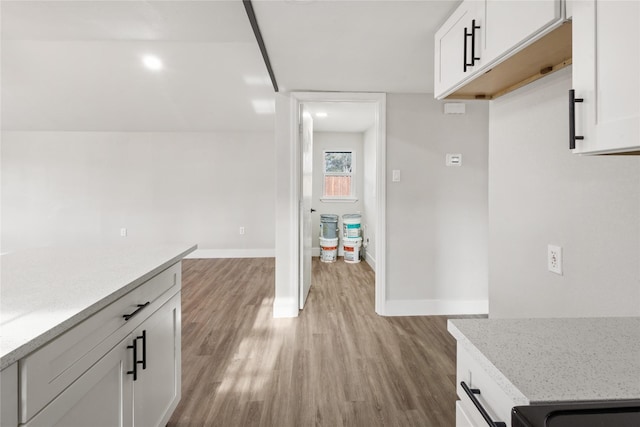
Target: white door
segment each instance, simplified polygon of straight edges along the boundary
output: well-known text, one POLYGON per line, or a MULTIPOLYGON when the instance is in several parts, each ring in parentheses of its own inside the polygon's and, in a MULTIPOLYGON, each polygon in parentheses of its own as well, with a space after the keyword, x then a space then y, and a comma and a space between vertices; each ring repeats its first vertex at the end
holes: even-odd
POLYGON ((300 293, 299 308, 303 309, 307 297, 311 286, 312 267, 311 263, 312 249, 312 222, 311 218, 312 202, 313 142, 313 121, 310 114, 304 111, 304 105, 301 104, 299 118, 300 124, 301 162, 301 171, 300 212, 300 293))

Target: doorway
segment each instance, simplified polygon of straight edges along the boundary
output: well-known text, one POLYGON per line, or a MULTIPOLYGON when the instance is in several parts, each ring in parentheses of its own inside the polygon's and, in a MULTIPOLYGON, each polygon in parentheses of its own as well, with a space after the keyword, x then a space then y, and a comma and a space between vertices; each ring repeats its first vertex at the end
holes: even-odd
POLYGON ((307 294, 312 286, 311 265, 311 255, 319 255, 318 235, 320 214, 327 213, 341 214, 347 211, 362 214, 363 241, 365 261, 371 265, 375 273, 375 312, 384 316, 385 286, 385 261, 386 149, 385 108, 386 98, 384 94, 344 93, 292 93, 296 118, 291 121, 294 125, 297 166, 296 176, 298 196, 296 201, 298 216, 295 226, 299 238, 296 265, 298 269, 298 294, 299 308, 303 309, 307 294), (352 153, 354 159, 353 194, 342 194, 333 198, 324 191, 325 177, 318 173, 318 168, 323 168, 323 158, 318 159, 328 152, 352 153), (316 169, 313 188, 309 180, 312 169, 316 169), (362 148, 357 148, 358 138, 362 148))

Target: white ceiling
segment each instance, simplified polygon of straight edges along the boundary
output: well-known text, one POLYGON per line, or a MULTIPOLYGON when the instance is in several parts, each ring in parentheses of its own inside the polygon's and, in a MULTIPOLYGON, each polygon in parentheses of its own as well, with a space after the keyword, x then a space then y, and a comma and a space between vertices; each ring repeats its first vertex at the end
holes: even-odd
POLYGON ((290 0, 286 1, 254 1, 254 9, 278 83, 283 91, 309 90, 420 93, 433 93, 433 78, 434 33, 461 0, 387 0, 361 1, 290 0))
POLYGON ((305 104, 303 109, 311 114, 313 121, 313 128, 314 132, 364 132, 369 129, 374 125, 376 117, 376 104, 364 102, 314 102, 305 104), (320 115, 317 113, 325 113, 320 115))
MULTIPOLYGON (((200 131, 271 130, 274 125, 274 93, 241 0, 195 1, 54 1, 3 1, 1 5, 1 69, 2 130, 146 131, 200 131), (164 69, 158 72, 145 69, 140 62, 144 54, 154 54, 164 62, 164 69)), ((432 88, 433 32, 460 1, 401 1, 397 0, 365 1, 254 0, 253 5, 281 91, 300 90, 404 92, 430 92, 432 88)))

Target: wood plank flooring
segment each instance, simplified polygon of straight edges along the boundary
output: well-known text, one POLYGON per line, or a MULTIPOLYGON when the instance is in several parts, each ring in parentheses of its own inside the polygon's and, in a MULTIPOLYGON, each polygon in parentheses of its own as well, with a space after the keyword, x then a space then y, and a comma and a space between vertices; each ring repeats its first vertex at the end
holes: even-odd
POLYGON ((455 426, 455 340, 446 333, 446 317, 380 317, 374 313, 374 274, 367 264, 345 264, 341 258, 333 264, 321 263, 314 257, 312 287, 305 310, 296 319, 272 319, 275 262, 272 258, 183 260, 182 323, 182 400, 167 426, 268 426, 287 427, 310 426, 455 426))

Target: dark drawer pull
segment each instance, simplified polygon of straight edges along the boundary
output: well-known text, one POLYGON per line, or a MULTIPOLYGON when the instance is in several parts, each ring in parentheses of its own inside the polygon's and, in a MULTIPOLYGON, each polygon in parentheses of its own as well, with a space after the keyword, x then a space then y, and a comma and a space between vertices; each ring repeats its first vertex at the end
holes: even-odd
POLYGON ((124 320, 127 321, 131 318, 133 317, 151 303, 148 301, 144 304, 137 304, 137 306, 138 308, 133 312, 132 313, 123 315, 124 320))
POLYGON ((489 426, 494 427, 506 427, 506 423, 499 421, 493 421, 490 416, 482 405, 478 400, 475 395, 477 394, 481 394, 479 389, 470 389, 463 380, 460 384, 463 389, 489 426))

